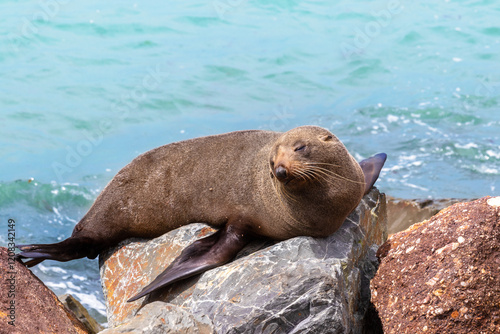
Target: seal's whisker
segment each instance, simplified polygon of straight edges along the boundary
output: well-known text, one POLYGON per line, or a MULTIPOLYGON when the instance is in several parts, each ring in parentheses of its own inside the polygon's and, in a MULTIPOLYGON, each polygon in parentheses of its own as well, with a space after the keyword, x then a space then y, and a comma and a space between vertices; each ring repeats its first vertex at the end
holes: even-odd
MULTIPOLYGON (((354 183, 361 183, 361 182, 353 180, 350 179, 342 176, 334 172, 327 170, 322 170, 318 169, 317 172, 322 175, 326 178, 335 178, 343 180, 354 183)), ((331 183, 333 181, 331 180, 326 180, 331 183)))
POLYGON ((358 181, 350 179, 332 171, 328 169, 321 167, 318 166, 314 166, 316 171, 320 172, 318 173, 323 173, 324 175, 332 177, 336 177, 340 179, 354 183, 360 184, 364 184, 364 181, 358 181))
POLYGON ((360 184, 365 182, 353 180, 345 177, 331 170, 322 166, 332 166, 336 167, 336 165, 327 163, 303 162, 292 165, 293 175, 298 178, 302 179, 302 180, 311 182, 315 179, 319 179, 328 184, 332 183, 331 177, 341 179, 346 181, 360 184))
POLYGON ((327 185, 331 183, 331 180, 323 173, 319 173, 319 171, 311 169, 309 172, 313 178, 318 180, 327 184, 327 185))
MULTIPOLYGON (((277 190, 280 196, 278 196, 280 199, 285 198, 294 202, 295 202, 299 201, 283 187, 279 181, 275 180, 274 183, 275 183, 275 187, 277 190)), ((280 203, 283 205, 284 205, 284 203, 280 203)))
POLYGON ((275 190, 276 191, 278 195, 278 199, 280 203, 280 205, 283 209, 286 215, 295 223, 299 225, 301 225, 301 224, 292 214, 288 209, 288 205, 287 205, 283 202, 283 198, 287 198, 295 202, 299 201, 296 199, 284 189, 282 189, 280 182, 276 180, 273 181, 275 190))
POLYGON ((308 168, 304 170, 303 173, 307 179, 307 180, 311 182, 316 179, 314 171, 309 168, 308 168))
POLYGON ((305 172, 306 173, 308 177, 311 182, 317 179, 317 173, 313 170, 309 168, 307 168, 305 172))
POLYGON ((303 162, 303 164, 307 165, 311 165, 315 166, 319 165, 323 165, 335 167, 342 167, 342 166, 329 163, 321 162, 303 162))
POLYGON ((294 172, 296 175, 296 176, 305 181, 311 181, 310 177, 306 172, 304 169, 299 168, 295 168, 294 171, 294 172))
POLYGON ((294 202, 298 202, 297 198, 296 198, 285 189, 282 188, 281 190, 283 195, 288 199, 294 202))
POLYGON ((304 177, 304 169, 301 163, 293 163, 290 167, 291 175, 294 177, 299 178, 302 180, 306 180, 304 177))

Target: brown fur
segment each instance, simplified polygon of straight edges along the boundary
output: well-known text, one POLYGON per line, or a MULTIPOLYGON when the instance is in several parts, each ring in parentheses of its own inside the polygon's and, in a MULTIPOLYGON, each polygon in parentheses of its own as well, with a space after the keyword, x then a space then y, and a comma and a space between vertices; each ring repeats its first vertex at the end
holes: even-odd
POLYGON ((162 146, 138 157, 120 171, 99 196, 92 207, 75 228, 73 236, 86 237, 109 245, 129 237, 155 237, 181 226, 195 222, 205 222, 215 226, 223 226, 232 215, 242 217, 254 233, 278 240, 304 235, 325 237, 338 229, 346 217, 358 204, 363 194, 363 174, 358 164, 338 139, 326 130, 318 127, 307 126, 297 128, 283 134, 264 131, 245 131, 194 139, 162 146), (338 167, 324 166, 339 176, 318 177, 314 180, 296 185, 290 183, 286 186, 270 176, 269 153, 287 164, 310 162, 329 163, 338 167), (308 144, 308 154, 300 155, 292 150, 298 143, 308 144), (332 136, 326 141, 319 137, 332 136))

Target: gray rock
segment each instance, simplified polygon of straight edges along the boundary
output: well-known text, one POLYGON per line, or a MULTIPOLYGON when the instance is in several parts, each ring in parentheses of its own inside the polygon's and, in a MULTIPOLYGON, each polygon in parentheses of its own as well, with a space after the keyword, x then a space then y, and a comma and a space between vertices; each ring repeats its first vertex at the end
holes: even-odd
POLYGON ((180 334, 209 334, 213 333, 210 322, 203 323, 199 321, 189 312, 178 306, 157 301, 146 305, 140 309, 134 318, 130 321, 120 326, 102 331, 100 334, 140 333, 156 333, 161 334, 165 333, 180 334))
POLYGON ((186 226, 146 242, 124 242, 101 257, 101 277, 108 310, 108 324, 117 330, 138 324, 150 324, 151 331, 128 331, 140 333, 155 333, 153 324, 158 323, 160 310, 177 310, 161 313, 164 320, 162 331, 182 332, 187 324, 175 320, 179 315, 179 306, 183 317, 193 322, 192 332, 208 329, 217 333, 362 333, 365 314, 370 303, 369 280, 373 277, 378 263, 374 253, 387 237, 386 225, 387 221, 385 197, 375 189, 367 195, 338 231, 328 238, 298 237, 274 244, 270 242, 256 242, 244 249, 237 259, 228 264, 206 272, 202 275, 174 285, 150 296, 131 303, 125 303, 128 299, 158 275, 187 245, 208 233, 206 225, 196 224, 186 226))

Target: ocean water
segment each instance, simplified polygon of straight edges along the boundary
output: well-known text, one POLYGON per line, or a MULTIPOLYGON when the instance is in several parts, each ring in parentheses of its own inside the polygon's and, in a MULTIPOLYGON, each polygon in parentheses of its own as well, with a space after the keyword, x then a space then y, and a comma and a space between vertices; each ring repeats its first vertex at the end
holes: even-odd
MULTIPOLYGON (((304 124, 320 125, 333 131, 359 160, 381 151, 389 156, 377 186, 388 195, 406 198, 470 198, 499 194, 500 152, 500 3, 493 1, 292 1, 221 0, 160 3, 152 0, 109 3, 92 0, 77 2, 63 0, 31 1, 4 0, 0 5, 0 159, 0 244, 7 244, 7 219, 16 221, 16 243, 47 243, 65 239, 113 175, 139 154, 157 146, 184 139, 242 129, 264 129, 282 131, 304 124)), ((65 263, 46 261, 32 270, 58 294, 73 293, 101 322, 105 322, 105 309, 100 287, 97 261, 84 259, 65 263)))

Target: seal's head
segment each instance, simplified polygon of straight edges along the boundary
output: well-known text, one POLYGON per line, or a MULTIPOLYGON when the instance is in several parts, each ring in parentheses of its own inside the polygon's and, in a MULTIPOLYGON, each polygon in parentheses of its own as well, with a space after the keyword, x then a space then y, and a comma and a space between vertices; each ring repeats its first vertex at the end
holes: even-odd
POLYGON ((290 191, 302 190, 305 187, 313 182, 332 185, 332 179, 343 182, 356 183, 359 188, 364 181, 356 176, 351 175, 350 171, 344 170, 353 164, 357 165, 344 146, 335 135, 326 129, 314 126, 301 126, 293 129, 282 134, 275 143, 272 148, 270 154, 270 160, 271 176, 277 180, 281 186, 290 191))

